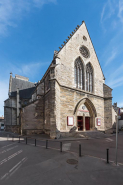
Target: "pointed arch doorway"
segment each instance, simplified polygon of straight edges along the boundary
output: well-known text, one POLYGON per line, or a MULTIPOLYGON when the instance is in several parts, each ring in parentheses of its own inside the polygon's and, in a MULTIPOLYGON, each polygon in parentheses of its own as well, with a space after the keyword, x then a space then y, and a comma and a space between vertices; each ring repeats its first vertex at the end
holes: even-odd
POLYGON ((78 129, 78 131, 94 130, 95 128, 95 117, 97 117, 96 109, 95 108, 93 104, 88 98, 83 98, 85 99, 80 100, 77 104, 74 111, 74 114, 76 118, 76 125, 78 129))

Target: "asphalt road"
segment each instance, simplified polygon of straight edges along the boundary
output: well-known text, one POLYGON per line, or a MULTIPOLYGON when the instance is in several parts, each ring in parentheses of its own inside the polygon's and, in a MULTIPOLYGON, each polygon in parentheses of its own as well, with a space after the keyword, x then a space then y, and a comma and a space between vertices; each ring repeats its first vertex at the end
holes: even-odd
POLYGON ((106 164, 106 149, 109 148, 109 160, 115 162, 115 136, 107 138, 95 139, 81 139, 74 141, 62 141, 62 148, 63 152, 60 152, 60 141, 54 140, 48 140, 48 149, 46 149, 46 141, 44 140, 36 142, 36 148, 34 139, 28 139, 26 144, 26 140, 21 138, 20 143, 18 143, 18 138, 13 141, 10 137, 8 141, 6 137, 1 137, 0 140, 0 185, 29 185, 36 185, 40 184, 44 185, 57 184, 63 184, 67 185, 71 184, 81 184, 82 181, 85 185, 94 184, 98 184, 103 185, 107 183, 109 185, 122 184, 123 164, 123 143, 122 145, 123 137, 122 132, 118 137, 118 162, 120 163, 118 167, 115 166, 115 163, 106 164), (78 165, 71 165, 66 163, 67 159, 72 159, 70 158, 78 160, 78 165), (81 144, 82 153, 82 157, 79 157, 79 144, 81 144), (101 160, 101 158, 105 160, 101 160))
MULTIPOLYGON (((85 139, 79 139, 74 141, 68 140, 67 141, 63 140, 58 140, 60 141, 54 140, 48 140, 48 148, 60 151, 61 149, 61 141, 62 143, 62 151, 69 152, 73 152, 79 155, 79 146, 81 143, 81 154, 84 155, 91 156, 104 159, 106 160, 107 154, 107 149, 109 149, 109 160, 115 162, 116 160, 116 137, 115 135, 111 135, 111 137, 94 139, 95 138, 85 139)), ((119 163, 123 163, 123 133, 121 132, 118 136, 118 152, 117 159, 119 163)), ((36 145, 42 147, 42 148, 46 148, 46 141, 45 139, 43 140, 38 140, 36 141, 36 145)), ((35 144, 35 139, 28 138, 27 141, 27 145, 31 145, 34 146, 35 144)), ((26 139, 24 138, 25 139, 21 141, 21 143, 26 144, 26 139)))
POLYGON ((33 166, 36 166, 34 165, 39 164, 45 161, 47 161, 59 155, 59 152, 58 152, 54 150, 47 150, 43 148, 30 145, 26 145, 21 143, 9 141, 1 141, 0 144, 0 185, 5 184, 5 185, 30 184, 34 184, 33 179, 30 181, 29 179, 33 178, 33 175, 39 175, 33 166))
MULTIPOLYGON (((75 142, 71 142, 71 147, 70 151, 77 152, 79 149, 78 145, 81 144, 81 148, 83 156, 84 155, 88 155, 100 158, 106 159, 107 153, 107 149, 109 149, 109 160, 114 161, 116 161, 116 137, 115 135, 107 138, 97 139, 82 140, 75 142)), ((118 135, 118 154, 117 159, 119 163, 123 163, 123 135, 122 133, 118 135)))

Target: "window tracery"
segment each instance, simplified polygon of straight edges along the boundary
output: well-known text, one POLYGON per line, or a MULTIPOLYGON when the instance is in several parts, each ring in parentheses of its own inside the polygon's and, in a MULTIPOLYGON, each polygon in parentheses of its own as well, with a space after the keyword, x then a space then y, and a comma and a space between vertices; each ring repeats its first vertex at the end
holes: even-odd
POLYGON ((77 88, 84 89, 84 69, 83 64, 80 58, 78 58, 77 60, 76 58, 74 69, 74 74, 75 84, 77 88))
POLYGON ((90 92, 93 92, 93 70, 91 65, 90 62, 86 65, 86 90, 90 92))

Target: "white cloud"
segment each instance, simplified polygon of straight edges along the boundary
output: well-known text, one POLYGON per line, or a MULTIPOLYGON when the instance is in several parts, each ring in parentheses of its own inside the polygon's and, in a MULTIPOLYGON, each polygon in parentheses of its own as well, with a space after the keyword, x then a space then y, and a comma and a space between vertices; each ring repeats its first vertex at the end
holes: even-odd
POLYGON ((102 23, 103 19, 106 7, 106 4, 104 4, 101 14, 101 21, 102 23))
POLYGON ((18 69, 20 72, 20 74, 27 75, 27 78, 29 76, 33 76, 31 75, 35 76, 40 69, 41 71, 41 67, 45 65, 49 65, 49 62, 40 62, 36 63, 33 63, 22 65, 21 70, 20 68, 18 69))
POLYGON ((117 50, 115 49, 113 49, 109 57, 105 63, 105 67, 106 66, 112 62, 116 57, 117 53, 117 50))
POLYGON ((114 14, 115 12, 114 5, 113 7, 114 2, 109 0, 104 4, 101 14, 101 22, 102 24, 114 14))
POLYGON ((117 103, 117 106, 121 108, 122 106, 123 108, 123 102, 119 102, 121 103, 117 103))
POLYGON ((122 65, 116 69, 113 70, 109 76, 109 81, 108 79, 107 83, 111 88, 115 88, 118 87, 123 86, 123 65, 122 65))
MULTIPOLYGON (((8 74, 11 70, 13 74, 13 78, 15 74, 16 74, 27 77, 30 79, 31 78, 35 78, 37 74, 42 73, 40 74, 40 78, 39 80, 41 79, 43 75, 42 72, 44 71, 40 70, 43 68, 41 67, 48 66, 49 64, 49 62, 31 62, 31 63, 20 65, 19 66, 19 67, 14 65, 10 63, 8 65, 8 71, 9 69, 8 74)), ((1 86, 0 93, 0 116, 4 114, 4 102, 8 97, 9 81, 9 77, 6 77, 6 79, 0 81, 0 88, 1 86)))
MULTIPOLYGON (((13 74, 17 74, 27 77, 35 77, 37 73, 40 73, 38 72, 42 70, 40 69, 44 66, 47 66, 51 63, 47 62, 30 62, 30 63, 19 65, 19 66, 11 64, 11 63, 8 64, 10 72, 11 70, 13 74)), ((19 63, 21 63, 20 61, 19 63)))
POLYGON ((123 0, 119 0, 119 8, 118 17, 119 17, 121 22, 123 22, 123 0))
POLYGON ((120 24, 123 23, 123 0, 108 0, 104 5, 102 9, 101 16, 100 20, 102 27, 104 30, 104 31, 108 30, 106 28, 106 21, 110 20, 109 21, 111 22, 108 22, 108 27, 109 25, 113 28, 116 29, 118 25, 119 28, 119 22, 120 24), (111 19, 112 18, 114 19, 111 19))
POLYGON ((121 77, 120 77, 116 79, 113 79, 107 84, 113 88, 115 88, 123 85, 123 76, 121 77))
POLYGON ((123 0, 108 0, 103 6, 100 19, 100 22, 104 31, 106 32, 107 28, 106 29, 106 25, 112 29, 116 29, 118 27, 122 26, 121 22, 122 24, 123 22, 123 0))
POLYGON ((121 30, 118 30, 117 34, 111 39, 109 43, 105 49, 105 50, 102 56, 102 60, 104 59, 106 61, 104 65, 105 69, 105 70, 107 73, 107 77, 108 77, 106 81, 106 82, 111 88, 115 88, 118 87, 123 86, 123 65, 122 54, 123 42, 121 38, 122 38, 123 33, 123 29, 119 29, 121 30), (106 59, 107 58, 109 59, 106 59))
POLYGON ((8 97, 8 94, 9 82, 8 80, 3 80, 5 81, 0 81, 0 85, 1 89, 0 90, 0 116, 4 115, 4 106, 3 108, 4 104, 4 99, 5 101, 8 97))
POLYGON ((45 4, 52 3, 56 4, 57 2, 57 0, 33 0, 33 2, 34 2, 36 7, 41 7, 45 4))
POLYGON ((36 7, 37 8, 41 8, 44 4, 53 3, 55 4, 58 1, 56 0, 0 0, 0 35, 5 36, 8 34, 8 28, 11 27, 16 27, 17 25, 17 21, 21 19, 24 15, 32 10, 32 8, 36 7))
POLYGON ((123 65, 120 66, 120 67, 116 69, 113 73, 113 78, 114 78, 120 75, 121 74, 123 74, 123 65))

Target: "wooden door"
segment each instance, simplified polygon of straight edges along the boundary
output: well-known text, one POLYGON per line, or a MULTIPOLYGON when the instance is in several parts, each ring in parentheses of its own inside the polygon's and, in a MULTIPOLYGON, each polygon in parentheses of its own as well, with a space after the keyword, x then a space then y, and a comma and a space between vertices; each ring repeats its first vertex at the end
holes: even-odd
POLYGON ((82 116, 78 116, 77 120, 78 126, 78 131, 83 130, 83 117, 82 116))
POLYGON ((85 117, 85 124, 86 130, 90 130, 90 117, 85 117))

